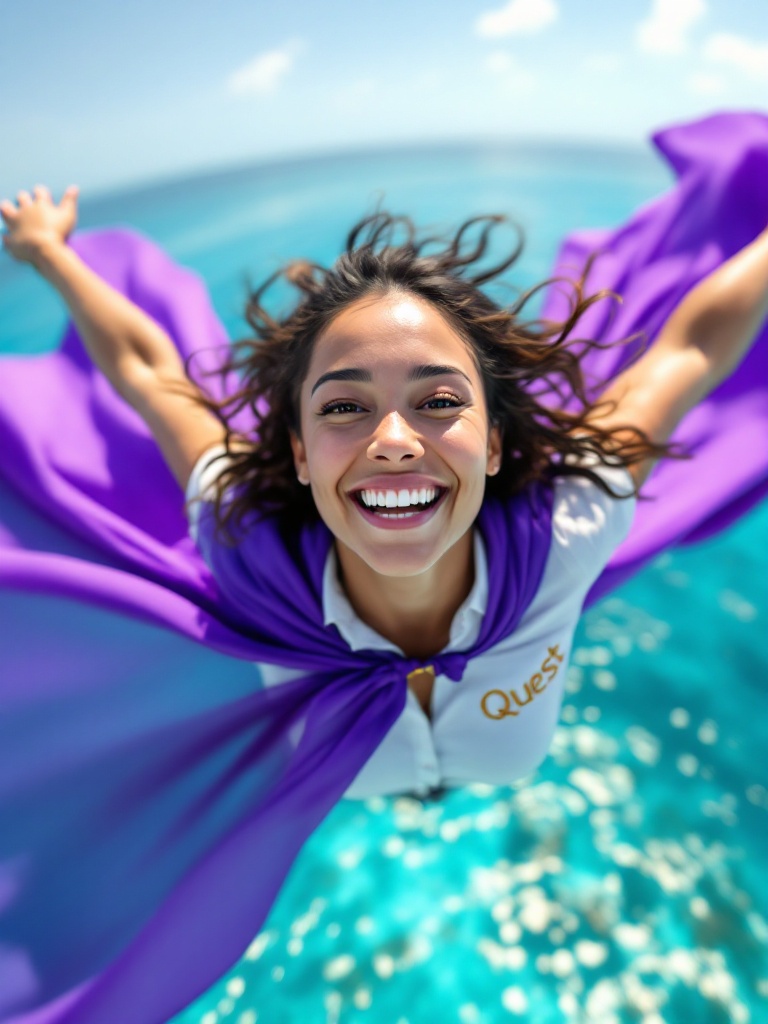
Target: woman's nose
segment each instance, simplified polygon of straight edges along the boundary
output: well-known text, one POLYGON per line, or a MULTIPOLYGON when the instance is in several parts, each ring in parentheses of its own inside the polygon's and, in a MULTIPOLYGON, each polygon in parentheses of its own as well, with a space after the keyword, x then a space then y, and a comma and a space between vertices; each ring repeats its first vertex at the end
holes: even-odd
POLYGON ((382 459, 399 461, 403 459, 417 458, 424 454, 424 449, 418 436, 406 419, 398 413, 394 411, 380 419, 368 449, 368 457, 374 459, 382 459))

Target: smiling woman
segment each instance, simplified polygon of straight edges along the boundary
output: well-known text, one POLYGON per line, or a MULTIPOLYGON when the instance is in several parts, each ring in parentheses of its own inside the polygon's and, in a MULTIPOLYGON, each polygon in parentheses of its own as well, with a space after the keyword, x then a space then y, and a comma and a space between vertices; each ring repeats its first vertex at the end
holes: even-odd
POLYGON ((23 1024, 154 1024, 173 1015, 234 963, 260 928, 301 845, 341 798, 403 792, 426 796, 473 781, 509 783, 528 773, 545 758, 558 718, 574 628, 582 609, 674 542, 709 535, 747 510, 767 487, 765 336, 760 334, 768 300, 768 120, 736 114, 668 130, 657 140, 682 176, 678 186, 610 236, 568 241, 562 263, 581 268, 569 303, 553 289, 539 322, 520 318, 527 294, 507 310, 480 287, 513 265, 517 251, 492 269, 477 270, 498 216, 470 220, 448 239, 418 239, 410 221, 379 213, 358 223, 332 268, 293 262, 283 272, 301 293, 294 310, 275 320, 260 301, 277 274, 252 294, 246 312, 253 334, 230 349, 201 283, 140 234, 124 229, 75 234, 76 196, 70 191, 57 207, 43 187, 0 205, 10 254, 31 263, 60 291, 73 316, 60 349, 41 358, 4 359, 0 411, 0 863, 0 1020, 23 1024), (585 331, 602 292, 585 297, 587 276, 594 270, 604 287, 622 287, 624 342, 610 341, 605 323, 585 331), (204 648, 218 657, 200 678, 183 669, 204 648), (657 458, 661 486, 643 503, 639 491, 657 458), (638 341, 651 309, 661 328, 645 351, 638 341), (191 366, 198 357, 214 383, 204 390, 191 366), (228 355, 222 370, 210 356, 218 339, 228 355))
MULTIPOLYGON (((486 552, 477 552, 474 526, 486 495, 510 498, 558 472, 551 456, 559 452, 563 477, 580 472, 610 495, 612 482, 628 497, 626 476, 606 471, 611 453, 614 467, 667 450, 648 441, 611 445, 611 432, 588 438, 584 416, 539 404, 526 388, 560 368, 576 396, 584 394, 579 361, 566 346, 567 334, 595 298, 583 300, 578 282, 576 308, 568 323, 537 328, 493 304, 477 287, 514 263, 519 247, 500 266, 465 281, 462 275, 485 255, 491 230, 502 217, 478 218, 463 225, 443 250, 427 255, 411 221, 381 213, 363 220, 350 233, 346 252, 329 272, 292 263, 285 273, 303 291, 303 302, 279 324, 260 306, 261 288, 247 310, 258 337, 236 346, 224 372, 241 372, 240 394, 206 407, 227 419, 243 405, 263 410, 254 429, 260 441, 229 454, 218 448, 203 454, 206 461, 225 456, 202 498, 215 502, 217 528, 257 509, 299 524, 319 518, 335 537, 328 570, 338 581, 350 624, 367 632, 365 643, 424 661, 459 645, 458 616, 485 570, 486 552), (469 228, 481 225, 479 241, 462 252, 469 228), (393 236, 398 224, 406 227, 407 240, 395 246, 393 236), (487 487, 503 471, 500 487, 487 487)), ((434 753, 449 733, 445 723, 449 681, 433 671, 409 675, 409 691, 434 727, 431 737, 407 713, 346 795, 428 790, 435 782, 510 779, 530 768, 530 758, 513 765, 497 751, 493 769, 471 766, 473 749, 488 751, 488 741, 464 735, 463 774, 451 769, 451 758, 434 753), (405 728, 422 733, 419 767, 404 775, 401 767, 414 761, 400 751, 405 728)), ((592 558, 575 587, 571 572, 559 577, 581 596, 605 563, 595 559, 594 543, 576 545, 573 530, 567 543, 592 558)), ((630 520, 606 503, 603 535, 617 539, 630 520)), ((567 518, 563 506, 568 494, 589 496, 572 477, 570 488, 559 487, 555 536, 567 518)), ((512 678, 530 670, 531 652, 518 664, 519 636, 503 671, 512 678)), ((579 612, 567 602, 568 611, 556 634, 565 647, 579 612)), ((487 671, 478 666, 476 686, 464 685, 460 696, 476 710, 480 677, 487 671)), ((272 684, 294 676, 271 666, 261 673, 272 684)), ((551 692, 544 740, 551 734, 558 697, 551 692)), ((201 499, 196 473, 187 489, 188 504, 201 499)))

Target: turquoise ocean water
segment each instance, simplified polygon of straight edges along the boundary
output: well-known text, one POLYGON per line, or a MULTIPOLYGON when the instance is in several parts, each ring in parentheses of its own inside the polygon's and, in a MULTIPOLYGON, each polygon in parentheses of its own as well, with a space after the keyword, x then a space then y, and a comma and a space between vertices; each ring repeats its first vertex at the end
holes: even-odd
MULTIPOLYGON (((668 553, 583 616, 576 635, 563 709, 549 757, 535 774, 507 787, 470 786, 428 803, 405 797, 341 803, 306 844, 264 928, 229 974, 174 1019, 174 1024, 428 1024, 489 1024, 515 1020, 538 1024, 759 1024, 768 1020, 768 787, 764 752, 768 659, 765 652, 768 576, 768 503, 764 503, 717 539, 668 553)), ((245 275, 256 283, 290 257, 303 256, 326 263, 334 260, 352 223, 380 202, 393 213, 409 213, 421 226, 446 229, 478 213, 505 212, 526 231, 526 249, 509 283, 525 289, 548 275, 561 236, 578 227, 613 227, 671 184, 669 172, 648 152, 542 147, 449 148, 388 151, 256 167, 81 200, 81 228, 126 224, 149 234, 175 258, 202 274, 231 337, 244 336, 245 275)), ((62 303, 34 273, 0 255, 0 352, 43 352, 55 345, 66 319, 62 303)), ((500 231, 501 254, 515 239, 500 231)))

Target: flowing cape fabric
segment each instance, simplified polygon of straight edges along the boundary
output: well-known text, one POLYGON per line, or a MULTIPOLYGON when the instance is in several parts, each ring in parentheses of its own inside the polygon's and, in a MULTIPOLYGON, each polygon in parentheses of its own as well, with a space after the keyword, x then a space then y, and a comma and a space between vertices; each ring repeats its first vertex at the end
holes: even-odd
MULTIPOLYGON (((0 1022, 11 1024, 161 1024, 199 995, 238 959, 261 926, 300 847, 328 813, 403 710, 408 672, 418 663, 378 651, 352 652, 321 617, 322 571, 332 538, 322 524, 288 537, 274 520, 252 525, 234 550, 213 543, 211 507, 203 507, 200 542, 212 570, 188 537, 180 492, 143 423, 92 367, 71 324, 55 353, 0 359, 0 1022), (277 688, 254 690, 254 660, 304 669, 306 676, 277 688)), ((590 250, 601 248, 588 288, 612 287, 625 297, 618 317, 611 321, 606 302, 591 308, 580 327, 581 335, 607 339, 646 329, 651 340, 681 297, 696 281, 756 236, 768 219, 768 117, 733 113, 662 131, 654 141, 680 178, 668 194, 644 207, 617 232, 583 232, 564 241, 556 272, 574 277, 590 250)), ((768 338, 764 333, 735 373, 684 420, 675 436, 695 454, 692 462, 661 462, 648 482, 631 531, 589 593, 589 605, 669 546, 710 536, 746 511, 768 491, 768 338)), ((200 279, 132 230, 77 233, 69 244, 108 281, 153 316, 200 369, 218 364, 227 340, 200 279)), ((552 489, 546 481, 507 503, 486 502, 478 520, 489 554, 489 609, 473 649, 436 658, 435 668, 459 684, 466 661, 511 633, 537 591, 550 546, 552 489)), ((588 356, 587 371, 602 381, 633 355, 631 346, 588 356)), ((542 315, 562 318, 564 297, 552 288, 542 315)))

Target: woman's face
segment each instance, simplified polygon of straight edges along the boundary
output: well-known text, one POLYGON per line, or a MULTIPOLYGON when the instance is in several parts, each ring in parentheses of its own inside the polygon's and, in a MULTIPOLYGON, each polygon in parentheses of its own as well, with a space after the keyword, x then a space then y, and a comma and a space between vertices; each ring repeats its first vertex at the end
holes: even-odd
POLYGON ((410 294, 395 292, 362 299, 339 314, 316 340, 300 400, 301 439, 291 436, 297 474, 303 483, 309 483, 319 514, 339 542, 353 551, 376 572, 388 576, 410 576, 429 570, 471 527, 484 497, 486 475, 498 472, 500 464, 500 437, 497 427, 490 430, 482 380, 468 347, 431 304, 410 294))

